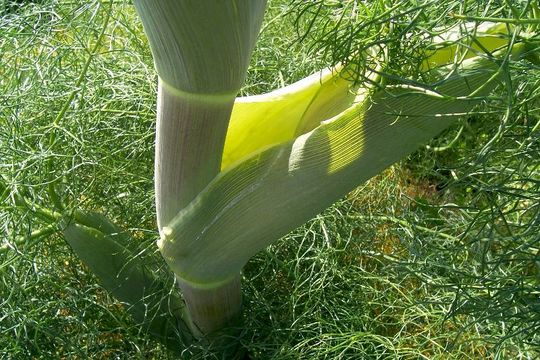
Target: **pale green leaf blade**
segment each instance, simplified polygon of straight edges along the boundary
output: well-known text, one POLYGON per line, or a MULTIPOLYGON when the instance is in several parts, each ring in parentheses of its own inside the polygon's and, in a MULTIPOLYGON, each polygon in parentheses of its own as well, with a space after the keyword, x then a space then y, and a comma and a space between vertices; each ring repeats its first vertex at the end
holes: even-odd
POLYGON ((478 103, 478 99, 460 98, 476 92, 487 93, 496 83, 486 84, 498 69, 489 59, 476 59, 468 62, 467 68, 445 80, 434 92, 397 88, 375 94, 366 101, 355 105, 312 131, 294 140, 262 152, 223 172, 186 208, 180 212, 169 226, 163 229, 164 238, 160 241, 160 247, 165 259, 179 277, 200 286, 213 286, 234 276, 253 255, 277 239, 316 215, 355 187, 413 151, 444 129, 478 103))
POLYGON ((480 24, 468 22, 470 23, 459 24, 445 32, 435 37, 434 41, 426 51, 426 57, 422 63, 422 70, 425 71, 443 66, 453 62, 458 62, 462 60, 471 58, 480 54, 491 53, 508 45, 510 41, 509 32, 509 27, 504 24, 499 24, 491 22, 484 22, 480 24))
MULTIPOLYGON (((164 283, 157 278, 138 257, 127 248, 116 241, 114 237, 91 227, 71 222, 63 231, 63 235, 70 246, 81 260, 98 278, 102 286, 118 299, 128 305, 128 309, 136 321, 142 325, 151 333, 165 343, 175 342, 179 337, 175 335, 178 330, 177 326, 187 328, 181 320, 183 303, 178 296, 164 288, 164 283)), ((81 212, 78 217, 87 217, 86 223, 101 224, 104 231, 112 230, 116 232, 119 228, 100 214, 91 213, 87 216, 81 212)))
MULTIPOLYGON (((323 70, 286 87, 264 94, 237 98, 233 107, 222 158, 221 169, 224 170, 248 156, 269 147, 286 142, 317 127, 321 121, 328 119, 340 113, 352 105, 356 98, 363 95, 366 90, 348 81, 347 69, 337 68, 323 70)), ((485 52, 492 52, 509 44, 508 28, 503 25, 485 22, 481 24, 469 23, 451 28, 436 37, 432 45, 426 49, 426 57, 421 67, 422 71, 427 71, 433 68, 439 68, 450 63, 458 62, 485 52)))
POLYGON ((342 77, 339 73, 340 69, 327 69, 305 78, 293 84, 266 94, 237 98, 234 105, 226 138, 221 168, 226 169, 236 162, 255 152, 287 141, 318 126, 322 120, 327 119, 338 114, 350 106, 355 97, 356 90, 351 82, 342 77))

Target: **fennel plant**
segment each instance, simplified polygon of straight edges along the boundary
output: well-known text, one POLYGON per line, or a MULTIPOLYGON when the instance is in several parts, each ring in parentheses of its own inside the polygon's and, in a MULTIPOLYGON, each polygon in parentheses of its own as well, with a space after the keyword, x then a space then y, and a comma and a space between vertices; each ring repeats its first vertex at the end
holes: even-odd
POLYGON ((206 1, 136 0, 135 4, 149 39, 158 75, 158 108, 156 134, 155 183, 159 250, 175 275, 188 313, 183 313, 183 302, 176 292, 165 298, 153 298, 152 294, 164 286, 146 263, 138 260, 126 239, 129 235, 102 215, 76 209, 51 211, 28 202, 25 196, 2 185, 2 193, 9 194, 18 206, 34 206, 37 213, 48 221, 61 224, 63 234, 73 249, 114 295, 131 306, 134 317, 164 342, 171 342, 177 332, 188 333, 184 321, 195 336, 210 336, 224 328, 238 323, 241 310, 240 271, 253 255, 314 216, 361 183, 413 151, 468 112, 499 84, 504 62, 530 56, 534 48, 526 41, 533 35, 520 28, 487 22, 446 29, 434 40, 432 49, 426 48, 419 68, 427 83, 389 81, 386 71, 389 61, 385 46, 372 45, 362 56, 368 66, 361 67, 342 58, 343 63, 315 74, 290 86, 261 95, 237 98, 247 72, 250 58, 262 22, 266 4, 265 0, 206 1))

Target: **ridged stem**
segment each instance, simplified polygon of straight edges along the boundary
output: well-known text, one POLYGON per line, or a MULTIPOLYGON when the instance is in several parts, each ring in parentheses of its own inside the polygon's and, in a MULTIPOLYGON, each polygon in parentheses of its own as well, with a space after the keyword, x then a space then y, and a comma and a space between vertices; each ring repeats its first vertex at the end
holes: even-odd
POLYGON ((192 331, 198 335, 203 335, 214 334, 224 328, 239 325, 242 305, 241 285, 240 274, 228 282, 219 286, 210 289, 197 287, 179 278, 177 278, 180 287, 189 312, 192 331))
POLYGON ((208 95, 200 94, 196 97, 174 89, 160 80, 159 84, 156 135, 155 164, 155 181, 157 216, 158 226, 160 230, 170 222, 174 216, 194 198, 216 175, 219 171, 228 122, 236 94, 226 95, 208 95))
MULTIPOLYGON (((156 131, 155 182, 158 229, 162 238, 171 220, 201 192, 220 171, 224 142, 235 97, 244 81, 253 48, 260 29, 266 5, 266 0, 135 0, 134 3, 142 20, 150 44, 159 78, 158 109, 156 131)), ((207 335, 229 324, 240 313, 241 303, 240 276, 229 284, 202 290, 178 279, 197 335, 207 335)), ((164 258, 168 261, 186 261, 184 256, 174 259, 164 258)), ((208 266, 214 260, 210 256, 202 266, 208 266)))
MULTIPOLYGON (((206 186, 219 171, 228 122, 234 101, 234 95, 207 95, 199 94, 195 96, 181 92, 160 81, 159 85, 156 142, 155 181, 158 227, 161 233, 164 226, 206 186)), ((233 281, 217 287, 201 289, 178 278, 179 285, 188 309, 190 326, 194 335, 203 336, 211 334, 238 321, 241 310, 241 293, 240 278, 238 275, 233 281)))

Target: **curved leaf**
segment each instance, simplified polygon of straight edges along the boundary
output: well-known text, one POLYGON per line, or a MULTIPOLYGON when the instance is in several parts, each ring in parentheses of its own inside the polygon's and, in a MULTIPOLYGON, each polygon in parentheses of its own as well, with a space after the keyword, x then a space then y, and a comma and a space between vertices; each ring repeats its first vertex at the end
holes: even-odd
POLYGON ((317 127, 322 121, 338 114, 350 106, 355 97, 356 90, 350 82, 340 76, 340 69, 327 69, 312 75, 293 84, 266 94, 237 98, 234 104, 227 134, 221 166, 222 170, 229 168, 232 164, 255 152, 290 140, 317 127))
MULTIPOLYGON (((289 141, 317 127, 322 121, 337 115, 348 108, 368 91, 364 88, 360 88, 347 80, 347 69, 337 68, 324 70, 283 88, 264 94, 237 98, 234 104, 228 129, 222 158, 221 169, 226 170, 235 163, 258 151, 289 141)), ((460 27, 454 27, 436 37, 431 47, 426 50, 426 59, 421 66, 422 70, 426 71, 481 54, 493 51, 507 45, 509 41, 507 29, 503 24, 486 23, 480 24, 468 23, 460 27)))
POLYGON ((293 140, 261 152, 221 173, 189 206, 182 210, 162 232, 163 236, 159 243, 162 254, 177 276, 198 286, 212 287, 233 277, 254 254, 323 210, 355 187, 413 151, 451 124, 456 118, 468 112, 481 99, 465 97, 471 94, 485 94, 496 85, 491 79, 498 70, 494 62, 485 58, 476 58, 466 62, 461 70, 449 77, 441 84, 431 89, 391 88, 375 93, 309 132, 293 140))
POLYGON ((164 283, 158 279, 154 275, 138 257, 127 248, 116 241, 107 231, 111 230, 116 232, 119 228, 100 214, 94 213, 86 214, 79 212, 79 218, 86 218, 85 223, 98 225, 105 233, 95 228, 75 223, 69 224, 63 231, 64 237, 73 250, 85 265, 98 277, 102 286, 123 303, 127 304, 128 310, 137 322, 141 324, 152 334, 171 347, 177 347, 178 331, 182 334, 189 334, 186 325, 181 321, 183 303, 177 295, 166 288, 164 283))

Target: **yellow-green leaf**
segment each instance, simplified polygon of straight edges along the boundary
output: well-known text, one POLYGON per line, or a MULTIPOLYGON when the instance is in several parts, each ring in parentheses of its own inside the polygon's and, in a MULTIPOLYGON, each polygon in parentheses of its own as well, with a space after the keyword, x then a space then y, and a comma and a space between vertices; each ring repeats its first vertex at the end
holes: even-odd
POLYGON ((297 138, 255 154, 224 171, 163 229, 163 236, 159 244, 162 254, 177 276, 197 286, 212 287, 235 276, 251 256, 323 210, 356 186, 416 149, 449 125, 461 115, 465 114, 479 101, 478 97, 471 99, 466 97, 474 92, 478 96, 487 92, 495 86, 495 81, 488 82, 497 71, 497 64, 486 58, 476 58, 464 63, 462 69, 432 89, 414 89, 402 86, 379 91, 344 111, 315 129, 297 138))

